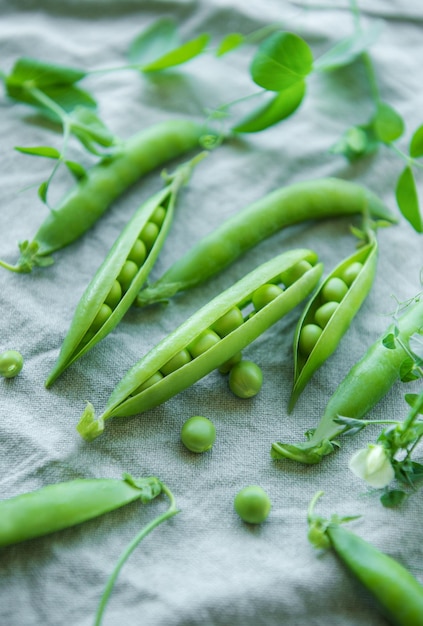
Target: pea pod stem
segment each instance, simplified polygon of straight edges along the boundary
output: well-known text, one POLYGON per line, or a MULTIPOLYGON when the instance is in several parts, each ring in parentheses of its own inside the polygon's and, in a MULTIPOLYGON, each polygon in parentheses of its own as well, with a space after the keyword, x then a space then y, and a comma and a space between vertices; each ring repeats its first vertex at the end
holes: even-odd
POLYGON ((189 289, 204 282, 222 270, 255 245, 286 227, 308 220, 324 219, 337 216, 362 215, 367 228, 369 220, 381 220, 387 223, 395 223, 395 219, 379 198, 363 187, 348 181, 332 178, 324 178, 316 180, 306 181, 275 190, 237 213, 200 241, 178 260, 156 281, 141 291, 135 302, 136 306, 144 306, 170 298, 180 291, 189 289))
POLYGON ((115 200, 141 177, 158 167, 173 159, 199 147, 201 138, 205 131, 203 126, 187 120, 168 120, 144 130, 122 143, 116 154, 105 157, 88 171, 86 176, 70 190, 57 207, 51 210, 38 229, 33 239, 20 244, 21 255, 16 265, 1 261, 0 266, 15 272, 26 273, 32 271, 33 267, 51 264, 51 254, 74 242, 93 226, 115 200))
POLYGON ((408 356, 407 350, 411 336, 423 330, 423 297, 415 297, 396 322, 392 324, 382 336, 372 345, 358 362, 354 365, 341 382, 329 400, 322 418, 311 436, 305 443, 295 444, 276 442, 272 444, 271 453, 273 458, 278 459, 285 458, 308 464, 318 463, 335 449, 332 440, 341 435, 344 428, 337 421, 339 416, 343 416, 361 419, 384 397, 401 376, 401 367, 408 356), (391 349, 384 346, 383 339, 388 333, 393 333, 397 329, 397 345, 391 349))

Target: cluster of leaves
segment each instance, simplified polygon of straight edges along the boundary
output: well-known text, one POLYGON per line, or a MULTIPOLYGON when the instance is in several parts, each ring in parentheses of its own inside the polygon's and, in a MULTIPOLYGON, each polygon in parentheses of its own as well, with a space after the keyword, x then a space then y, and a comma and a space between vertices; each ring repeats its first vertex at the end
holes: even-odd
MULTIPOLYGON (((393 470, 392 474, 401 487, 393 489, 387 485, 380 498, 383 505, 387 507, 393 507, 400 504, 417 489, 423 485, 423 464, 414 460, 413 454, 423 437, 423 389, 419 394, 413 393, 405 394, 405 400, 409 407, 409 411, 403 420, 358 420, 346 417, 339 417, 338 423, 344 426, 343 435, 353 435, 371 425, 381 424, 385 426, 377 438, 375 443, 369 447, 382 447, 386 456, 393 470)), ((384 337, 383 343, 386 348, 392 350, 400 346, 407 355, 401 366, 401 380, 405 383, 423 379, 423 330, 419 333, 412 336, 408 346, 403 343, 400 338, 398 328, 394 326, 393 331, 384 337)))

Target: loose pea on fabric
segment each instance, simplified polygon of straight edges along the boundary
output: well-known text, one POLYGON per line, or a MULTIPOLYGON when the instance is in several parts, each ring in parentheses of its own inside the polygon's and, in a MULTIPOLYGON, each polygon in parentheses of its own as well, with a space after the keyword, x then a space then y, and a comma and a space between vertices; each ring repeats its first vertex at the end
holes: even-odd
POLYGON ((174 174, 166 177, 167 183, 165 187, 140 206, 116 240, 108 254, 84 292, 77 306, 68 332, 63 342, 59 356, 45 383, 45 387, 50 387, 57 378, 73 363, 86 353, 115 328, 133 302, 142 285, 146 280, 157 258, 171 227, 177 195, 180 189, 189 179, 193 168, 207 153, 200 153, 197 157, 178 167, 174 174))
POLYGON ((287 252, 260 266, 206 304, 160 342, 133 366, 119 382, 109 398, 103 414, 96 421, 93 405, 88 404, 76 429, 87 440, 92 440, 103 432, 106 419, 135 415, 157 406, 191 385, 227 361, 253 341, 263 332, 295 307, 312 292, 321 277, 322 267, 313 251, 300 249, 287 252), (248 311, 256 292, 265 284, 281 282, 281 275, 288 276, 293 271, 297 279, 285 289, 280 289, 275 298, 254 312, 248 311), (295 270, 300 263, 304 272, 298 277, 295 270), (246 310, 245 314, 233 315, 234 309, 246 310), (231 321, 228 327, 226 315, 231 321))
POLYGON ((304 221, 354 215, 361 215, 364 222, 373 221, 387 223, 396 223, 395 219, 379 198, 363 187, 348 181, 332 178, 323 178, 298 183, 275 190, 248 206, 225 221, 207 236, 202 239, 168 269, 157 281, 142 289, 135 302, 136 306, 144 306, 168 299, 177 293, 191 288, 204 282, 222 270, 255 245, 284 228, 304 221))
POLYGON ((323 415, 312 435, 305 443, 291 444, 278 441, 272 444, 271 454, 274 459, 288 459, 307 464, 320 463, 324 457, 335 450, 336 446, 332 441, 341 435, 344 427, 337 422, 339 416, 361 419, 384 397, 395 383, 400 380, 403 364, 410 358, 407 352, 411 335, 423 332, 423 297, 419 296, 411 301, 401 315, 367 351, 364 355, 350 370, 330 398, 323 415), (383 340, 387 334, 397 332, 396 348, 387 348, 383 340))
POLYGON ((91 228, 117 198, 143 175, 179 156, 200 147, 200 140, 204 132, 204 126, 185 120, 170 120, 158 124, 140 132, 117 147, 114 155, 103 158, 100 163, 92 167, 82 179, 71 189, 58 206, 51 210, 32 239, 19 244, 21 254, 16 266, 0 261, 0 265, 14 272, 25 273, 32 271, 33 267, 50 265, 53 261, 50 255, 75 241, 91 228))
POLYGON ((373 283, 376 272, 378 249, 376 238, 371 235, 371 241, 339 264, 327 277, 307 304, 303 314, 298 323, 294 338, 294 382, 288 409, 292 410, 299 396, 314 373, 329 357, 336 349, 339 343, 368 294, 373 283))

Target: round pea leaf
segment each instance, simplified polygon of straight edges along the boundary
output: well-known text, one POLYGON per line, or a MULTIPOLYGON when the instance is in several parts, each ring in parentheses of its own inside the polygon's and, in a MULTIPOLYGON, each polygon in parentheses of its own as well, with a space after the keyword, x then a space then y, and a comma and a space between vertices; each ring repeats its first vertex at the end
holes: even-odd
POLYGON ((378 105, 377 110, 372 122, 373 129, 378 139, 384 143, 391 143, 400 137, 404 131, 404 122, 402 117, 389 105, 383 102, 378 105))
POLYGON ((414 133, 411 140, 410 145, 410 156, 413 158, 418 158, 423 156, 423 125, 421 125, 414 133))
POLYGON ((61 86, 74 84, 86 76, 86 72, 79 69, 44 62, 28 57, 21 57, 14 65, 12 71, 7 77, 7 83, 11 85, 22 85, 30 82, 33 87, 41 88, 50 86, 61 86))
POLYGON ((252 78, 256 84, 270 91, 282 91, 300 81, 312 71, 313 63, 313 55, 307 43, 297 35, 287 32, 275 33, 266 39, 259 47, 253 59, 250 70, 252 78))
POLYGON ((189 41, 174 49, 148 64, 140 66, 140 70, 145 73, 158 71, 177 66, 182 64, 194 58, 203 52, 203 51, 208 44, 210 37, 206 32, 194 39, 189 41))
POLYGON ((245 133, 258 132, 268 128, 291 116, 300 105, 304 97, 306 86, 304 80, 301 80, 290 87, 280 92, 264 105, 254 111, 233 128, 234 132, 245 133))
POLYGON ((401 490, 391 490, 380 496, 380 500, 383 506, 387 508, 393 508, 401 505, 403 501, 407 498, 407 494, 401 490))
POLYGON ((420 213, 418 196, 412 168, 407 166, 401 174, 398 180, 396 188, 396 197, 397 203, 402 214, 405 218, 417 232, 422 233, 423 231, 423 220, 420 213))

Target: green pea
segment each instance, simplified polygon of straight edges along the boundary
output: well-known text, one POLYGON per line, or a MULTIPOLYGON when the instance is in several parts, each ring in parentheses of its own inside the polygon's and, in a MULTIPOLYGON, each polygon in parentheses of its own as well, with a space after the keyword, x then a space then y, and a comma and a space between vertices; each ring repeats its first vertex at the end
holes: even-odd
POLYGON ((150 217, 150 221, 154 223, 158 226, 161 227, 165 219, 167 210, 162 206, 158 206, 150 217))
POLYGON ((102 304, 99 310, 90 327, 89 331, 96 332, 101 328, 111 315, 112 311, 111 307, 106 304, 102 304))
POLYGON ((147 255, 147 251, 146 246, 143 240, 137 239, 128 255, 128 260, 133 261, 139 268, 143 264, 145 260, 147 255))
POLYGON ((110 290, 108 295, 105 300, 105 304, 109 306, 112 310, 116 307, 120 301, 122 297, 122 288, 120 282, 117 280, 115 280, 110 290))
POLYGON ((324 328, 332 316, 339 305, 339 303, 334 301, 329 301, 322 305, 316 310, 315 315, 315 320, 318 325, 322 328, 324 328))
POLYGON ((124 292, 128 291, 132 281, 138 272, 139 270, 138 266, 132 260, 127 260, 124 264, 118 277, 118 280, 121 285, 123 293, 124 292))
POLYGON ((212 329, 222 338, 226 336, 231 332, 243 324, 244 320, 243 315, 239 307, 232 307, 227 313, 220 318, 212 325, 212 329))
POLYGON ((134 391, 132 395, 136 395, 141 392, 150 387, 158 382, 164 378, 163 374, 159 371, 155 373, 142 384, 134 391))
POLYGON ((160 230, 158 225, 152 221, 148 221, 145 225, 141 233, 140 238, 145 244, 147 251, 150 251, 154 244, 156 240, 160 230))
POLYGON ((220 367, 219 365, 218 371, 222 374, 228 374, 234 366, 235 364, 239 363, 242 359, 242 352, 240 351, 228 360, 224 362, 220 367))
POLYGON ((221 339, 217 333, 212 330, 208 329, 201 334, 187 347, 192 357, 195 358, 199 356, 218 343, 221 339))
POLYGON ((299 349, 304 356, 308 356, 312 351, 322 333, 322 328, 316 324, 306 324, 301 330, 299 338, 299 349))
POLYGON ((160 368, 161 373, 166 376, 187 364, 192 360, 191 356, 187 349, 184 349, 179 352, 160 368))
POLYGON ((212 421, 202 416, 193 416, 184 423, 181 430, 181 440, 185 447, 192 452, 198 453, 202 453, 210 449, 214 444, 216 437, 216 430, 212 421))
POLYGON ((251 361, 243 360, 233 366, 229 374, 229 388, 235 395, 241 398, 249 398, 255 396, 261 389, 263 378, 262 372, 259 366, 251 361))
POLYGON ((347 285, 350 286, 356 278, 363 268, 363 264, 357 261, 348 266, 344 271, 342 275, 342 278, 347 285))
POLYGON ((312 265, 306 260, 300 261, 294 266, 287 271, 282 273, 280 278, 282 283, 287 287, 291 285, 299 279, 303 274, 311 269, 312 265))
POLYGON ((340 278, 336 277, 332 277, 323 285, 322 290, 322 296, 325 301, 334 301, 339 303, 344 297, 348 291, 348 287, 346 283, 340 278))
POLYGON ((12 378, 18 375, 21 371, 23 367, 24 362, 23 358, 19 351, 13 350, 8 350, 0 354, 0 376, 7 378, 12 378))
POLYGON ((262 487, 255 485, 251 485, 244 488, 237 493, 234 500, 234 507, 236 512, 243 521, 252 524, 260 524, 266 520, 271 510, 271 501, 268 495, 262 487))
POLYGON ((264 284, 255 291, 252 296, 252 300, 255 310, 257 311, 261 309, 281 294, 283 290, 279 285, 268 283, 264 284))

